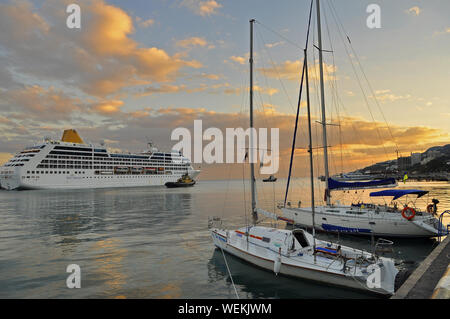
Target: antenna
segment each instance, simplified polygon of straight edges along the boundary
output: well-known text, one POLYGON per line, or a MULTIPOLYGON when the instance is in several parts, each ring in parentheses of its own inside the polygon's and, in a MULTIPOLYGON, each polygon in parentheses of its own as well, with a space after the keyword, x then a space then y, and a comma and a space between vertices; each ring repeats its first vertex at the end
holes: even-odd
POLYGON ((147 136, 145 136, 145 137, 147 141, 148 148, 151 149, 154 145, 153 140, 151 139, 147 136))

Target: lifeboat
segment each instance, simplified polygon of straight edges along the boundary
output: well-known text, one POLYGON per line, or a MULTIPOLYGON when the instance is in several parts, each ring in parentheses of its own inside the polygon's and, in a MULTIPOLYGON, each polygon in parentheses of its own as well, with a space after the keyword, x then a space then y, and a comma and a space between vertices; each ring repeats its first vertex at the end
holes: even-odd
POLYGON ((117 174, 128 174, 129 172, 129 168, 127 167, 115 167, 114 169, 114 173, 117 174))
POLYGON ((142 174, 143 172, 143 168, 136 167, 132 167, 131 169, 131 173, 134 174, 142 174))

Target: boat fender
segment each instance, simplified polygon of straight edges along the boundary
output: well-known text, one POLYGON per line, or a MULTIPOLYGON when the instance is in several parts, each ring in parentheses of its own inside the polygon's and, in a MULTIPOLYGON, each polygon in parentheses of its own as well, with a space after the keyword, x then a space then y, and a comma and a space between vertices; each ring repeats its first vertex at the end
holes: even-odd
POLYGON ((275 258, 274 263, 274 272, 277 276, 280 271, 281 265, 281 246, 279 249, 279 255, 275 258))
POLYGON ((402 211, 402 215, 405 219, 410 220, 412 220, 415 216, 416 212, 413 208, 406 206, 402 211), (407 216, 406 213, 408 211, 410 211, 411 215, 407 216))
POLYGON ((281 257, 279 256, 277 256, 274 262, 274 272, 277 276, 280 271, 281 265, 281 257))

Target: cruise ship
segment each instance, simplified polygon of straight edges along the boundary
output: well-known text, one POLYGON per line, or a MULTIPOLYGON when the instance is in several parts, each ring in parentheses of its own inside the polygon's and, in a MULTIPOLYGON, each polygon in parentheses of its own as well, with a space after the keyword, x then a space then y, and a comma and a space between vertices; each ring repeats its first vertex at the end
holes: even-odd
POLYGON ((201 171, 194 169, 189 159, 185 157, 179 152, 161 152, 150 144, 147 150, 141 153, 134 154, 126 153, 111 153, 102 145, 86 144, 74 129, 64 131, 62 139, 58 141, 47 138, 41 143, 26 148, 18 153, 0 168, 0 184, 2 188, 9 190, 40 189, 73 189, 96 188, 156 186, 163 186, 168 182, 175 182, 184 175, 188 174, 194 180, 201 171))

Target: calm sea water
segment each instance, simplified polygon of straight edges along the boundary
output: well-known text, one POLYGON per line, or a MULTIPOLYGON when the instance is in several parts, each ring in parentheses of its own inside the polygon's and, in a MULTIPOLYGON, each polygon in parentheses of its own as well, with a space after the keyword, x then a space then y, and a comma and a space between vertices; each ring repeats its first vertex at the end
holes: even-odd
MULTIPOLYGON (((235 293, 221 252, 214 248, 207 229, 208 216, 219 216, 231 227, 242 226, 249 211, 249 185, 240 181, 200 181, 195 187, 183 189, 167 189, 163 187, 57 191, 0 191, 0 297, 5 298, 236 298, 235 293), (78 264, 81 268, 81 289, 67 289, 66 284, 68 264, 78 264)), ((255 268, 227 254, 227 261, 240 298, 369 298, 365 294, 280 276, 276 277, 273 273, 255 268)), ((430 253, 435 244, 434 240, 404 240, 396 239, 392 256, 402 261, 404 267, 413 268, 430 253)), ((441 201, 439 210, 450 209, 449 183, 411 183, 399 187, 411 187, 430 190, 430 197, 416 204, 420 207, 425 207, 429 199, 436 197, 441 201)), ((278 182, 261 184, 258 189, 261 207, 273 211, 277 201, 283 198, 285 181, 278 182)), ((300 200, 307 206, 310 191, 306 179, 298 179, 293 182, 289 200, 296 204, 300 200)), ((365 238, 319 234, 321 238, 361 248, 370 249, 370 238, 365 238)), ((367 198, 367 193, 352 193, 336 195, 343 202, 367 198)), ((319 186, 317 201, 321 196, 319 186)), ((278 227, 286 227, 281 222, 278 227)))

